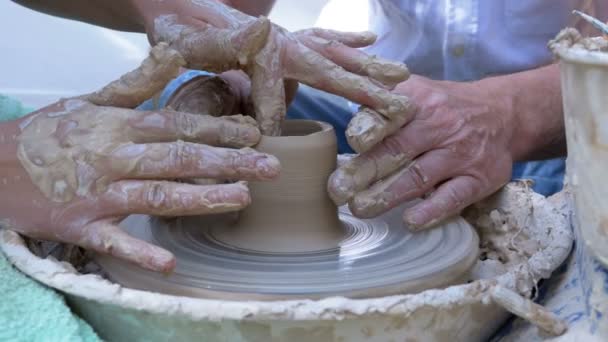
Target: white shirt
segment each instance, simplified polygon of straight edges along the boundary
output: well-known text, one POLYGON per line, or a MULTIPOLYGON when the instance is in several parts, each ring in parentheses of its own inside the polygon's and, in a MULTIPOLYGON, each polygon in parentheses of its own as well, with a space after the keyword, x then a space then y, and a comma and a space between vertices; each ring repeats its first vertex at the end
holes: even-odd
POLYGON ((571 12, 575 9, 581 9, 604 20, 608 19, 608 0, 385 0, 330 0, 318 20, 317 26, 350 31, 370 30, 378 34, 378 42, 366 51, 392 60, 404 61, 414 73, 437 79, 456 80, 462 81, 479 79, 492 75, 511 73, 535 68, 552 62, 552 56, 546 45, 563 28, 581 23, 571 12))

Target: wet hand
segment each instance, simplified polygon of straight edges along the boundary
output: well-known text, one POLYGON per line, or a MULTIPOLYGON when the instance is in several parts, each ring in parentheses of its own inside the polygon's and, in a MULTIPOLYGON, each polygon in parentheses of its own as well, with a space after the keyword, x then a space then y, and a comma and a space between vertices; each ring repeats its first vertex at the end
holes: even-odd
POLYGON ((409 96, 417 106, 412 119, 390 136, 341 166, 330 178, 329 193, 337 204, 348 204, 353 213, 360 217, 371 217, 379 215, 400 204, 422 197, 422 201, 404 211, 404 221, 413 229, 424 229, 460 212, 464 208, 496 191, 510 179, 512 166, 511 141, 515 127, 510 104, 504 99, 494 96, 490 87, 483 81, 472 83, 462 83, 431 80, 415 76, 396 87, 395 92, 409 96))
POLYGON ((394 86, 408 77, 408 70, 404 65, 369 56, 356 49, 372 44, 376 37, 370 33, 344 33, 320 29, 312 29, 291 33, 277 25, 272 24, 265 18, 254 18, 216 1, 164 1, 152 6, 143 7, 143 16, 153 42, 165 41, 182 54, 190 67, 220 73, 228 70, 239 69, 247 73, 251 81, 251 95, 257 121, 263 134, 278 135, 280 124, 286 112, 286 100, 285 89, 295 88, 284 82, 298 81, 319 89, 342 96, 356 103, 363 104, 387 118, 392 118, 403 112, 408 105, 407 98, 390 92, 394 86))
POLYGON ((210 178, 224 180, 270 180, 278 175, 280 166, 277 158, 248 149, 259 141, 260 133, 254 121, 244 116, 215 117, 170 111, 143 112, 121 107, 139 103, 164 87, 163 81, 174 77, 183 61, 178 53, 161 44, 153 49, 151 55, 141 67, 93 94, 60 101, 25 117, 13 126, 12 159, 5 161, 5 184, 3 198, 11 200, 3 206, 3 222, 12 229, 29 236, 74 244, 131 261, 151 270, 170 272, 175 263, 173 255, 167 251, 131 237, 118 228, 118 223, 130 214, 144 214, 169 217, 221 213, 243 209, 251 201, 246 183, 196 185, 173 182, 177 178, 210 178))

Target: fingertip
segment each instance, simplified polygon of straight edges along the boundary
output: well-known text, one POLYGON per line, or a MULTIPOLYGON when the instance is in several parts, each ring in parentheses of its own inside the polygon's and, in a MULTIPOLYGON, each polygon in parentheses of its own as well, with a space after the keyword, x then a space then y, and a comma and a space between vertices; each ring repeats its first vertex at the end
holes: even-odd
POLYGON ((409 79, 410 75, 409 70, 405 64, 388 61, 382 61, 380 62, 372 63, 367 66, 367 72, 372 79, 376 79, 378 81, 391 89, 393 89, 399 84, 409 79))
POLYGON ((238 201, 242 206, 243 208, 248 206, 251 204, 252 200, 250 192, 248 185, 248 182, 244 181, 238 181, 238 182, 231 184, 225 186, 232 187, 236 190, 236 194, 235 195, 229 197, 233 198, 233 196, 234 196, 238 197, 238 201))
POLYGON ((221 128, 219 132, 220 136, 221 144, 226 147, 251 147, 259 143, 261 137, 261 133, 254 119, 250 117, 241 115, 234 115, 232 116, 213 118, 215 120, 220 120, 221 124, 221 128))
POLYGON ((377 35, 373 32, 369 31, 363 31, 365 32, 361 32, 362 42, 364 44, 371 45, 375 43, 377 39, 377 35))
POLYGON ((414 207, 405 211, 402 217, 405 224, 409 230, 413 232, 417 232, 426 230, 431 229, 436 227, 445 220, 445 218, 451 215, 444 215, 440 217, 435 218, 425 211, 425 210, 414 207))
POLYGON ((268 154, 263 154, 263 156, 256 161, 256 168, 261 179, 266 180, 273 180, 280 176, 281 169, 281 165, 279 160, 275 156, 268 154))
POLYGON ((365 114, 361 115, 355 115, 348 125, 345 134, 348 144, 354 151, 360 154, 369 150, 383 139, 385 134, 385 123, 377 120, 375 117, 365 114))
POLYGON ((416 207, 410 208, 405 210, 402 216, 404 222, 408 228, 412 231, 418 231, 428 222, 427 215, 415 206, 416 207))
POLYGON ((176 260, 175 256, 171 253, 161 248, 161 253, 157 256, 155 256, 156 261, 150 265, 149 269, 167 275, 171 274, 174 270, 176 266, 176 260))
POLYGON ((343 168, 338 168, 329 178, 327 187, 328 195, 336 205, 339 206, 345 205, 354 195, 354 190, 355 186, 354 182, 352 178, 343 168))
POLYGON ((373 198, 367 196, 363 196, 355 195, 353 199, 349 203, 349 209, 354 216, 358 218, 365 219, 372 218, 379 215, 382 211, 379 207, 383 207, 380 203, 373 198))
POLYGON ((209 201, 213 204, 206 203, 207 207, 212 208, 211 213, 228 212, 241 210, 250 205, 252 200, 247 182, 240 181, 234 183, 211 186, 200 192, 202 193, 206 192, 203 196, 203 200, 209 201))
POLYGON ((243 135, 243 145, 247 147, 251 147, 257 145, 260 141, 261 137, 261 133, 258 127, 250 125, 245 125, 245 127, 243 135))

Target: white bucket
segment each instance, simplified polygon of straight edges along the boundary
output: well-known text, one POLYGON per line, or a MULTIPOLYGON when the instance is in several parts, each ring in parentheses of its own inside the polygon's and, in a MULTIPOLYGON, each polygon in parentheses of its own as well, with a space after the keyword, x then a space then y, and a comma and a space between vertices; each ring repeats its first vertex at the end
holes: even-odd
POLYGON ((568 154, 567 168, 568 182, 573 193, 577 222, 585 244, 594 255, 604 266, 608 266, 608 71, 608 53, 589 51, 580 47, 569 47, 565 42, 562 46, 558 44, 555 50, 560 58, 560 65, 568 154))

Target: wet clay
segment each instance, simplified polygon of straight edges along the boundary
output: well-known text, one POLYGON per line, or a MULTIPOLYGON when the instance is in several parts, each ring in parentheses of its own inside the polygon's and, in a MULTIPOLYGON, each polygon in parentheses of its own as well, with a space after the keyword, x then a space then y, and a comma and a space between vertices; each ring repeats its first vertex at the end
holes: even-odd
POLYGON ((282 165, 281 174, 278 180, 270 182, 249 182, 249 188, 253 201, 249 207, 242 212, 237 224, 231 227, 221 227, 212 232, 218 239, 228 244, 241 248, 277 252, 300 252, 320 250, 336 247, 339 241, 344 238, 345 233, 339 221, 337 207, 328 197, 326 189, 327 179, 336 166, 337 145, 333 128, 328 124, 314 121, 288 120, 282 126, 283 137, 264 136, 256 147, 258 151, 272 155, 278 158, 282 165))
MULTIPOLYGON (((316 28, 292 33, 264 18, 254 18, 216 1, 191 0, 192 5, 200 10, 196 28, 183 23, 177 15, 162 15, 154 20, 154 40, 167 42, 184 56, 189 68, 218 72, 237 69, 245 71, 251 80, 251 96, 256 117, 263 135, 280 136, 280 128, 286 112, 285 79, 294 80, 366 105, 390 120, 401 121, 398 117, 408 112, 409 101, 406 97, 390 92, 397 84, 406 80, 410 73, 404 65, 365 54, 354 49, 371 45, 377 37, 371 32, 355 33, 344 33, 316 28)), ((376 133, 374 140, 382 139, 376 133)), ((354 142, 358 137, 352 136, 354 142)))
POLYGON ((165 43, 160 43, 151 49, 149 55, 138 68, 124 75, 119 79, 109 84, 100 90, 94 93, 85 96, 86 100, 94 104, 101 106, 112 106, 124 108, 134 108, 146 100, 153 97, 156 93, 162 90, 167 83, 178 75, 180 68, 186 65, 186 62, 178 52, 172 49, 165 43))
POLYGON ((367 107, 362 107, 353 117, 346 130, 346 137, 349 144, 356 152, 363 153, 369 150, 374 146, 381 142, 385 138, 393 134, 397 131, 414 117, 416 108, 413 103, 407 101, 399 114, 389 118, 367 107))

